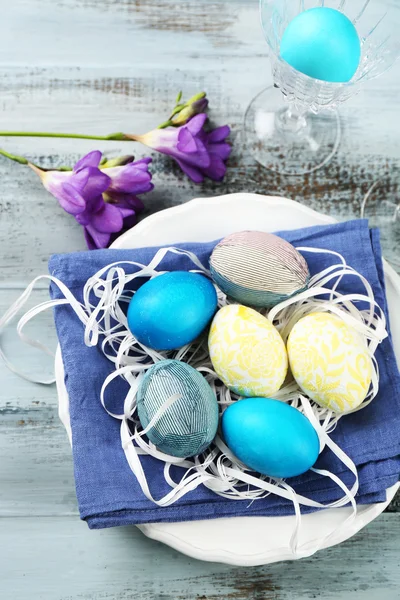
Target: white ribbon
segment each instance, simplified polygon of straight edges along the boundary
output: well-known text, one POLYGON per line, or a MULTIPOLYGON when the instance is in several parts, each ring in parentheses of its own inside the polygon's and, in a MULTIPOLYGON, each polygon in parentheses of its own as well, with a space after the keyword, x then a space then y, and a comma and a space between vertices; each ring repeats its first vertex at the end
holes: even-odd
MULTIPOLYGON (((193 271, 209 277, 210 273, 192 252, 175 248, 165 248, 158 251, 148 265, 132 261, 120 261, 106 266, 90 277, 84 286, 82 303, 77 300, 63 282, 52 276, 37 277, 0 320, 0 333, 24 306, 38 281, 46 278, 58 286, 65 298, 45 302, 28 311, 19 321, 17 331, 23 341, 49 354, 54 354, 43 344, 28 337, 24 332, 25 325, 39 313, 56 306, 70 305, 83 325, 83 341, 88 346, 100 345, 102 352, 115 366, 115 370, 104 379, 100 394, 100 401, 103 407, 112 417, 121 421, 120 434, 122 447, 129 465, 146 497, 159 506, 169 506, 202 484, 221 497, 233 500, 257 501, 274 494, 294 503, 295 524, 289 544, 292 553, 299 557, 311 553, 298 545, 301 522, 301 505, 319 509, 341 507, 349 504, 353 510, 338 529, 346 528, 355 517, 357 509, 355 499, 359 486, 357 470, 353 462, 329 437, 341 417, 317 405, 302 394, 294 380, 289 381, 275 395, 276 399, 290 404, 305 414, 319 436, 320 450, 332 451, 354 476, 354 482, 350 489, 334 474, 325 470, 311 469, 317 473, 332 480, 342 491, 341 497, 334 502, 323 504, 299 494, 283 480, 254 475, 229 449, 218 434, 210 448, 200 456, 183 459, 164 454, 148 441, 145 435, 180 396, 176 394, 166 401, 143 431, 136 410, 136 394, 146 370, 159 361, 168 357, 187 362, 203 374, 217 397, 221 413, 240 398, 222 384, 211 363, 205 336, 174 352, 158 352, 141 345, 129 330, 122 305, 130 302, 132 293, 126 291, 128 284, 138 278, 160 276, 163 272, 158 267, 168 252, 188 257, 196 267, 193 271), (150 455, 164 462, 164 477, 171 489, 163 498, 155 498, 149 487, 141 459, 145 455, 150 455), (118 413, 107 408, 106 391, 119 376, 127 381, 129 388, 118 413), (179 481, 174 481, 170 471, 173 464, 183 470, 179 481), (138 268, 135 273, 126 274, 126 266, 138 268)), ((387 336, 385 315, 374 299, 372 288, 366 279, 349 266, 338 252, 310 248, 297 248, 303 252, 330 254, 339 261, 312 277, 307 290, 277 305, 268 312, 262 311, 277 327, 285 341, 294 324, 302 317, 315 310, 332 312, 357 331, 364 338, 373 366, 372 383, 367 397, 357 411, 366 406, 377 394, 379 383, 379 372, 374 354, 379 343, 387 336), (337 290, 344 276, 356 277, 363 283, 365 294, 340 294, 337 290), (360 310, 356 305, 361 302, 366 303, 368 309, 360 310)), ((22 373, 11 364, 0 347, 0 355, 12 370, 30 381, 48 384, 55 380, 34 379, 22 373)), ((229 300, 217 289, 219 307, 229 304, 229 300)), ((337 531, 320 541, 319 547, 332 537, 337 531)))

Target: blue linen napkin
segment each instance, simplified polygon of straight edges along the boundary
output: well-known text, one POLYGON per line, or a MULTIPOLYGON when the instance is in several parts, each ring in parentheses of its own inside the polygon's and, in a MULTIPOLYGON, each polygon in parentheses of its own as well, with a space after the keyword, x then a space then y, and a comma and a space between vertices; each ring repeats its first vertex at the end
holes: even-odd
MULTIPOLYGON (((69 394, 76 489, 81 517, 92 528, 151 522, 197 520, 226 516, 285 515, 294 513, 292 503, 273 495, 252 503, 223 499, 201 486, 171 506, 160 508, 145 497, 128 465, 120 443, 119 423, 105 412, 99 401, 100 390, 105 377, 113 371, 113 366, 104 356, 98 347, 88 349, 83 342, 83 326, 68 305, 55 308, 55 320, 63 357, 66 386, 69 394)), ((360 490, 357 499, 360 504, 386 500, 386 489, 398 481, 400 470, 400 378, 390 337, 380 345, 377 352, 380 374, 380 392, 366 409, 341 419, 332 437, 359 467, 360 490)), ((387 308, 378 230, 369 230, 367 220, 358 220, 327 226, 320 226, 280 233, 281 237, 295 245, 334 250, 341 253, 350 265, 366 277, 372 286, 377 301, 387 314, 387 308)), ((131 250, 104 250, 52 256, 49 265, 50 273, 64 282, 80 301, 85 281, 101 268, 117 260, 134 260, 146 265, 156 253, 157 247, 131 250)), ((320 502, 332 502, 343 495, 333 482, 310 471, 300 477, 288 481, 296 490, 320 502)), ((163 463, 147 455, 141 459, 154 497, 160 498, 170 490, 163 477, 163 463)), ((328 469, 339 475, 351 487, 354 478, 330 451, 324 450, 316 466, 328 469)), ((186 270, 194 267, 189 259, 169 253, 161 263, 164 270, 186 270)), ((312 275, 333 263, 332 256, 306 253, 306 257, 312 275)), ((213 242, 201 244, 175 244, 195 253, 205 265, 214 246, 213 242)), ((364 292, 359 279, 345 276, 339 288, 341 292, 364 292)), ((119 378, 114 382, 113 395, 124 399, 127 389, 127 383, 119 378)), ((53 298, 63 297, 53 283, 50 291, 53 298)), ((132 266, 126 266, 127 271, 137 270, 132 266)))

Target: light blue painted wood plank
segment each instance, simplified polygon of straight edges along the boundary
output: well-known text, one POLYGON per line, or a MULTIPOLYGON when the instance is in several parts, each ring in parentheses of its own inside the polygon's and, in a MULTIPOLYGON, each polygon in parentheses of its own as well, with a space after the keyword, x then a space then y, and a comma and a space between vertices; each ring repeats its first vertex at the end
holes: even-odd
POLYGON ((308 600, 395 600, 399 598, 400 574, 398 552, 398 540, 400 533, 400 515, 384 515, 348 542, 324 551, 309 559, 254 568, 240 568, 193 560, 153 541, 146 539, 134 526, 100 531, 90 531, 74 517, 50 518, 1 519, 1 539, 0 556, 2 576, 0 584, 4 600, 25 600, 32 598, 43 600, 308 600))
MULTIPOLYGON (((168 159, 156 157, 153 167, 156 190, 145 199, 147 213, 194 198, 243 190, 290 196, 316 209, 345 218, 358 215, 361 199, 373 181, 381 180, 373 200, 398 199, 400 161, 398 103, 400 88, 400 63, 387 75, 369 83, 365 90, 342 109, 344 132, 340 151, 328 168, 302 179, 281 178, 258 167, 246 153, 241 135, 244 108, 259 89, 271 82, 270 69, 258 17, 258 0, 189 0, 182 2, 163 0, 16 0, 4 4, 0 26, 0 129, 50 129, 107 133, 116 130, 147 131, 163 119, 180 88, 188 95, 205 87, 210 99, 212 119, 233 125, 234 151, 225 183, 193 186, 168 159), (369 132, 367 142, 360 134, 362 126, 369 132)), ((198 563, 143 537, 134 527, 90 533, 77 517, 70 448, 57 416, 55 388, 33 387, 0 367, 0 565, 0 600, 35 598, 46 600, 157 600, 238 600, 247 599, 304 600, 312 597, 330 600, 391 600, 399 597, 399 515, 385 515, 351 541, 299 563, 254 569, 241 569, 198 563)), ((35 275, 46 272, 49 254, 84 248, 81 229, 42 188, 32 172, 0 158, 0 313, 15 298, 17 291, 35 275)), ((146 149, 132 145, 50 140, 5 139, 8 150, 23 153, 47 165, 73 164, 79 156, 97 146, 114 154, 133 151, 144 156, 146 149)), ((389 259, 400 269, 400 232, 387 219, 383 224, 384 247, 389 259)), ((33 370, 40 366, 39 356, 21 348, 8 332, 5 339, 12 355, 33 370)), ((45 290, 35 295, 34 301, 46 297, 45 290)), ((39 322, 32 331, 49 326, 39 322)))
MULTIPOLYGON (((17 332, 18 321, 28 310, 49 299, 48 285, 49 281, 45 279, 37 284, 38 289, 35 288, 27 302, 16 317, 3 331, 0 338, 1 348, 8 359, 15 367, 28 376, 45 379, 54 376, 54 359, 41 351, 27 344, 22 342, 17 332)), ((0 407, 30 408, 50 402, 55 405, 57 400, 54 388, 43 386, 35 385, 9 370, 0 358, 0 379, 3 391, 0 402, 0 407)), ((54 324, 53 314, 51 309, 38 315, 29 323, 25 326, 24 331, 30 337, 46 345, 51 350, 55 351, 58 342, 54 324)), ((0 281, 0 315, 2 316, 24 291, 25 283, 16 281, 0 281)), ((42 273, 47 273, 45 266, 42 273)))
MULTIPOLYGON (((232 125, 234 149, 225 183, 219 184, 207 182, 201 187, 190 183, 168 159, 156 156, 152 168, 157 189, 145 197, 147 213, 194 198, 243 190, 289 196, 319 210, 347 218, 358 215, 362 198, 374 180, 382 180, 382 186, 377 189, 376 197, 397 198, 400 181, 396 173, 400 166, 398 104, 400 89, 400 63, 384 76, 368 83, 364 91, 341 109, 345 128, 339 153, 328 167, 305 178, 282 178, 258 167, 247 153, 241 135, 243 115, 247 104, 260 87, 272 83, 265 42, 259 25, 257 0, 226 2, 222 0, 177 3, 165 0, 102 2, 65 0, 55 3, 48 0, 16 0, 5 7, 6 13, 0 24, 0 75, 1 96, 0 129, 50 129, 107 133, 115 130, 144 131, 163 121, 179 88, 188 95, 204 87, 209 94, 212 118, 219 124, 228 122, 232 125), (359 135, 361 126, 368 132, 367 140, 359 135), (10 37, 16 30, 19 36, 11 43, 10 37)), ((0 162, 0 239, 7 240, 0 255, 0 278, 22 282, 45 270, 50 253, 85 248, 81 230, 43 189, 33 173, 2 158, 0 162)), ((47 166, 73 163, 84 153, 97 147, 112 154, 134 152, 141 156, 148 152, 145 148, 131 144, 60 140, 14 139, 1 140, 10 151, 24 153, 47 166)), ((390 223, 386 223, 384 239, 388 256, 400 267, 396 249, 400 239, 390 223)))
MULTIPOLYGON (((0 381, 1 385, 0 406, 0 516, 51 515, 77 514, 71 451, 66 434, 58 418, 58 399, 55 385, 49 386, 32 384, 8 370, 0 360, 0 381)), ((17 368, 33 376, 50 377, 53 372, 53 361, 46 355, 22 343, 15 331, 16 322, 9 326, 1 337, 2 349, 17 368)), ((47 314, 40 315, 27 328, 27 332, 32 338, 41 340, 55 349, 56 345, 56 337, 52 314, 50 310, 47 314)), ((18 297, 22 290, 11 286, 8 290, 0 289, 0 314, 4 313, 12 301, 18 297)), ((42 289, 34 293, 26 308, 48 299, 48 289, 42 289)))
POLYGON ((4 6, 0 34, 4 48, 0 60, 3 64, 28 65, 35 67, 44 67, 50 64, 67 65, 121 64, 129 66, 145 57, 154 64, 159 64, 161 47, 163 59, 179 63, 182 68, 192 68, 188 61, 199 56, 210 55, 239 55, 250 50, 257 39, 264 44, 258 20, 253 17, 258 11, 258 0, 212 0, 175 2, 170 0, 123 1, 103 0, 99 2, 90 1, 63 0, 56 3, 49 0, 17 0, 4 6), (237 41, 238 23, 243 26, 243 35, 237 41), (34 53, 25 51, 34 48, 34 53))
POLYGON ((38 405, 25 406, 25 408, 10 406, 0 408, 0 517, 51 516, 78 514, 73 474, 72 454, 66 434, 58 418, 57 407, 42 402, 38 405))

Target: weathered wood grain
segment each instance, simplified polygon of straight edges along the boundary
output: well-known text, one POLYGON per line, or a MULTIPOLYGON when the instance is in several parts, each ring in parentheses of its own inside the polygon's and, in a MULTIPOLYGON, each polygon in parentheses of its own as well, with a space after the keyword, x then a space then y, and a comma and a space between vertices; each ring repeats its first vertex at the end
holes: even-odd
POLYGON ((134 526, 100 531, 90 531, 74 517, 50 518, 1 519, 1 532, 2 546, 8 550, 2 553, 2 578, 0 586, 6 593, 4 600, 26 600, 30 597, 42 600, 305 600, 315 599, 334 600, 379 600, 395 600, 399 598, 400 575, 398 549, 400 522, 396 515, 388 514, 379 518, 367 528, 346 543, 321 552, 315 557, 291 563, 283 563, 254 568, 239 568, 193 560, 145 537, 134 526))
MULTIPOLYGON (((388 111, 385 124, 367 122, 374 140, 368 147, 357 146, 357 132, 351 127, 345 128, 341 150, 327 167, 303 178, 283 177, 264 170, 246 154, 241 133, 241 121, 247 98, 243 98, 241 104, 227 112, 214 109, 211 114, 218 123, 230 122, 233 130, 232 138, 234 150, 225 182, 218 184, 208 181, 199 187, 189 181, 169 158, 155 154, 152 167, 156 189, 144 197, 147 213, 187 201, 196 196, 209 196, 239 191, 249 191, 274 194, 290 197, 322 212, 328 212, 342 219, 359 216, 362 198, 374 181, 380 182, 368 205, 369 215, 376 208, 388 211, 382 203, 383 198, 396 202, 399 191, 399 159, 396 155, 397 138, 389 135, 394 116, 388 111)), ((26 282, 33 276, 44 271, 50 254, 85 248, 79 225, 59 207, 54 199, 44 191, 36 175, 28 169, 1 159, 0 172, 3 193, 0 198, 0 237, 5 240, 18 240, 18 253, 14 242, 4 242, 1 278, 26 282)), ((23 153, 25 148, 31 159, 47 166, 74 163, 81 154, 98 147, 113 155, 118 153, 137 152, 141 156, 146 153, 145 149, 130 144, 61 140, 22 140, 8 139, 6 147, 12 151, 23 153), (34 151, 37 145, 41 151, 34 151), (44 154, 46 146, 49 154, 44 154)), ((138 115, 112 122, 105 128, 100 118, 103 133, 120 129, 142 131, 163 120, 178 84, 163 107, 146 115, 146 127, 141 124, 138 115)), ((388 217, 377 222, 382 226, 384 251, 396 267, 400 267, 398 252, 400 227, 388 217)), ((109 98, 108 94, 88 88, 80 91, 87 100, 88 112, 93 112, 93 101, 104 102, 103 98, 109 98)), ((356 112, 361 119, 369 115, 359 96, 353 101, 356 112)), ((71 108, 70 122, 62 128, 78 131, 71 108)), ((95 122, 83 128, 90 133, 99 130, 99 125, 95 122)), ((58 105, 64 114, 68 107, 58 105)), ((43 117, 39 127, 47 126, 43 117)), ((102 110, 111 110, 106 102, 102 110)), ((8 126, 0 119, 0 128, 8 126)), ((344 123, 349 114, 344 111, 344 123)), ((190 93, 200 86, 193 85, 190 93)), ((210 92, 210 99, 213 107, 213 97, 210 92)))
MULTIPOLYGON (((22 129, 67 131, 105 134, 115 131, 143 133, 164 120, 180 88, 188 96, 204 88, 209 95, 212 122, 231 125, 234 149, 225 182, 193 185, 170 160, 155 153, 152 168, 156 190, 144 197, 146 214, 199 197, 242 191, 288 196, 315 209, 345 219, 359 216, 362 199, 372 183, 379 182, 367 207, 374 224, 381 225, 385 255, 400 273, 400 223, 392 222, 387 202, 399 202, 400 168, 399 123, 400 63, 384 76, 368 83, 358 97, 352 99, 341 111, 343 133, 339 151, 327 167, 303 178, 280 177, 259 167, 247 153, 242 134, 243 113, 251 98, 271 81, 267 50, 258 19, 258 0, 3 0, 0 23, 0 130, 22 129)), ((252 569, 239 569, 193 561, 144 537, 134 527, 92 533, 78 520, 71 455, 66 435, 58 419, 55 387, 33 386, 0 366, 0 548, 0 600, 36 598, 46 600, 179 600, 288 599, 367 600, 400 598, 398 537, 400 525, 399 514, 385 514, 353 539, 303 562, 252 569)), ((0 158, 0 315, 33 276, 46 272, 49 254, 84 249, 81 229, 44 190, 32 171, 0 158)), ((131 153, 144 157, 148 149, 130 143, 0 138, 0 146, 47 166, 71 165, 83 154, 97 147, 111 155, 131 153)), ((2 341, 12 360, 32 373, 43 370, 43 356, 34 350, 21 346, 10 329, 2 341)), ((51 329, 50 314, 32 325, 31 334, 48 339, 51 329)), ((46 285, 32 296, 32 305, 47 297, 46 285)), ((390 511, 400 511, 400 496, 391 504, 390 511)))
POLYGON ((234 51, 236 55, 243 51, 243 47, 254 45, 253 31, 262 40, 257 14, 258 10, 256 0, 232 0, 228 3, 222 0, 183 1, 160 0, 124 1, 104 0, 97 2, 93 0, 60 0, 56 3, 49 0, 17 0, 6 7, 5 19, 0 30, 3 40, 3 61, 8 63, 38 66, 51 64, 58 65, 86 63, 99 64, 134 64, 140 52, 147 51, 150 57, 156 57, 157 66, 162 64, 166 54, 182 64, 200 52, 213 52, 219 56, 234 51), (163 56, 160 57, 160 44, 163 44, 163 56), (26 49, 35 49, 28 56, 26 49))
MULTIPOLYGON (((0 379, 2 392, 0 398, 0 518, 5 516, 48 515, 63 515, 78 514, 74 489, 72 457, 68 439, 58 417, 57 395, 55 386, 35 385, 21 378, 10 371, 1 362, 0 379)), ((1 345, 3 350, 16 367, 31 376, 50 377, 53 371, 53 361, 42 353, 22 343, 15 332, 15 323, 9 326, 1 337, 1 345)), ((44 342, 50 347, 55 349, 56 341, 52 313, 38 315, 26 331, 29 335, 44 342)), ((21 290, 11 286, 6 290, 0 290, 0 314, 4 313, 12 301, 20 295, 21 290)), ((43 301, 49 297, 47 287, 33 293, 27 308, 43 301)))
MULTIPOLYGON (((0 340, 2 349, 14 366, 28 376, 50 378, 54 375, 54 368, 53 359, 42 352, 26 344, 22 343, 16 331, 16 326, 19 318, 29 309, 49 299, 48 290, 48 280, 37 283, 38 289, 33 292, 29 300, 18 316, 3 332, 0 340)), ((53 407, 56 403, 54 389, 43 385, 34 385, 5 368, 4 364, 1 360, 1 381, 3 389, 8 391, 8 398, 2 395, 2 402, 0 406, 0 410, 12 404, 23 409, 32 407, 32 403, 52 402, 53 407)), ((25 331, 28 335, 44 343, 52 350, 57 348, 57 339, 52 312, 49 310, 38 315, 26 326, 25 331)), ((19 298, 23 290, 19 288, 18 282, 6 281, 0 286, 0 314, 3 315, 13 302, 19 298)))
POLYGON ((73 475, 72 455, 64 429, 60 425, 57 412, 53 407, 44 405, 20 410, 0 411, 0 449, 2 464, 0 471, 0 517, 18 517, 57 516, 74 515, 79 520, 73 475))
MULTIPOLYGON (((343 136, 338 155, 326 168, 304 178, 280 177, 259 167, 246 152, 241 134, 244 111, 251 98, 263 86, 271 83, 266 47, 258 21, 258 1, 212 2, 172 2, 157 0, 142 2, 101 2, 65 0, 61 2, 19 0, 7 6, 7 18, 0 23, 0 38, 5 49, 0 55, 0 100, 3 110, 0 116, 0 129, 47 129, 107 133, 118 130, 144 132, 164 120, 179 88, 187 95, 204 88, 209 93, 212 119, 219 124, 228 122, 232 125, 234 150, 226 180, 221 184, 207 182, 201 187, 192 184, 169 159, 156 155, 153 166, 156 190, 145 198, 148 213, 201 196, 245 190, 289 196, 314 208, 346 218, 358 216, 362 197, 374 181, 381 181, 374 198, 398 197, 400 155, 394 128, 397 118, 400 65, 379 79, 368 83, 365 90, 342 109, 343 136), (222 47, 215 45, 221 34, 228 36, 222 47), (62 23, 64 35, 59 34, 58 23, 62 23)), ((0 238, 19 239, 19 253, 15 258, 12 243, 4 252, 7 265, 1 275, 23 281, 42 270, 50 253, 84 247, 80 229, 43 190, 32 172, 1 159, 0 238)), ((2 140, 9 151, 25 153, 32 159, 47 165, 71 164, 85 152, 98 146, 111 154, 133 152, 143 156, 146 150, 131 144, 60 140, 10 139, 2 140)), ((397 263, 398 228, 387 221, 384 225, 384 245, 389 258, 397 263)))

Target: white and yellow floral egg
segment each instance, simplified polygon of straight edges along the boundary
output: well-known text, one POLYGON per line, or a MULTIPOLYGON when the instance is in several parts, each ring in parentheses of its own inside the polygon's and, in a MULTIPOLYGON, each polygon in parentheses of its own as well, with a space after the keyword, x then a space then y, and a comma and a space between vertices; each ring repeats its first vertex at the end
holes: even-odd
POLYGON ((279 333, 270 321, 251 308, 240 305, 229 305, 222 308, 215 316, 211 326, 209 337, 209 352, 215 371, 226 386, 233 391, 242 396, 251 397, 268 397, 274 394, 282 385, 287 374, 288 362, 285 345, 279 333))
POLYGON ((321 312, 314 312, 304 317, 295 324, 288 338, 287 347, 290 366, 293 376, 304 393, 321 406, 328 408, 337 413, 346 413, 358 407, 366 397, 371 383, 372 363, 365 342, 358 332, 344 323, 340 317, 329 313, 321 312))

